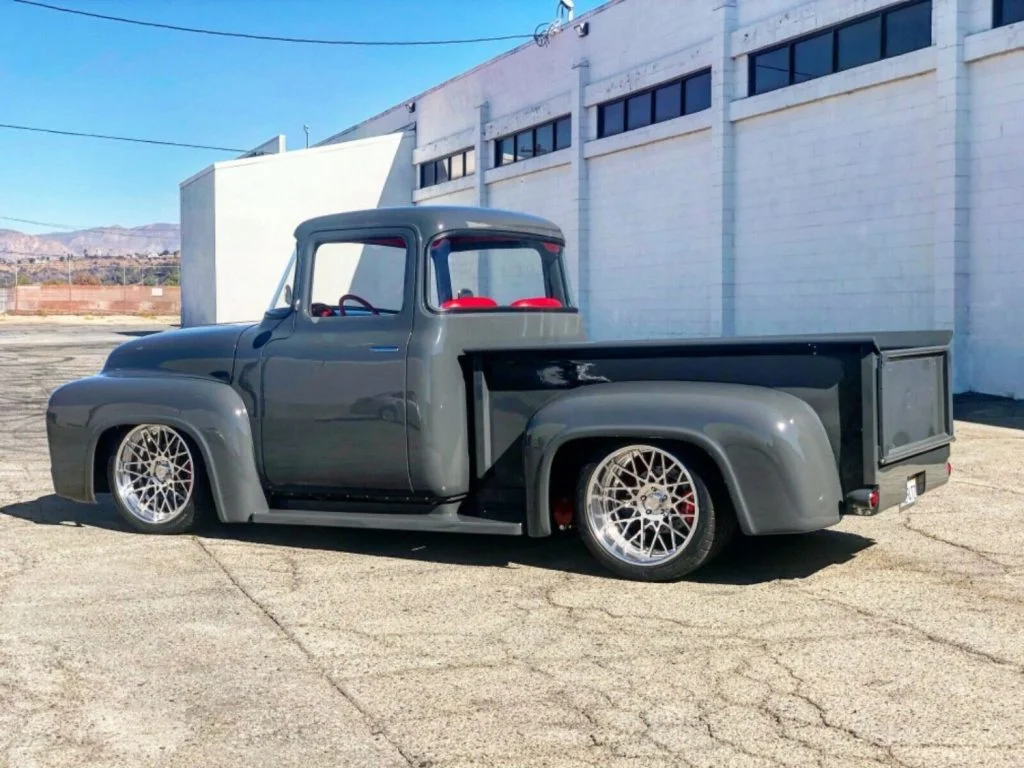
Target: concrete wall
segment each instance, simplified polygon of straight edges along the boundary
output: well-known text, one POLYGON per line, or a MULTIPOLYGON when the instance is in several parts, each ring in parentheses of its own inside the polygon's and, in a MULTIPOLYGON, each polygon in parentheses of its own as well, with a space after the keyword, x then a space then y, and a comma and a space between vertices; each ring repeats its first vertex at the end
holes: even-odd
POLYGON ((413 135, 397 133, 363 140, 217 164, 208 173, 182 184, 182 230, 194 233, 182 241, 183 297, 188 313, 183 308, 183 324, 258 320, 270 305, 294 247, 294 228, 305 219, 324 214, 411 203, 414 175, 412 160, 413 135), (216 222, 212 238, 207 221, 216 222), (215 272, 210 291, 209 271, 215 272))
POLYGON ((182 291, 181 321, 183 326, 190 326, 216 323, 217 314, 217 276, 215 227, 216 219, 215 175, 213 168, 209 168, 180 185, 181 271, 180 279, 182 291))
POLYGON ((416 122, 416 165, 470 147, 476 148, 477 174, 412 192, 416 204, 472 204, 532 211, 552 219, 567 232, 569 276, 595 339, 936 328, 955 330, 955 387, 1024 397, 1024 324, 1010 309, 1024 302, 1019 242, 1024 242, 1022 132, 1024 109, 1024 23, 992 30, 992 0, 933 0, 932 47, 754 96, 747 96, 750 55, 769 46, 897 4, 890 0, 615 0, 577 19, 591 24, 588 37, 566 30, 541 48, 530 42, 329 139, 328 144, 393 132, 416 122), (713 102, 707 111, 597 140, 598 104, 710 66, 713 102), (573 147, 507 166, 494 168, 494 139, 567 113, 573 117, 573 147))

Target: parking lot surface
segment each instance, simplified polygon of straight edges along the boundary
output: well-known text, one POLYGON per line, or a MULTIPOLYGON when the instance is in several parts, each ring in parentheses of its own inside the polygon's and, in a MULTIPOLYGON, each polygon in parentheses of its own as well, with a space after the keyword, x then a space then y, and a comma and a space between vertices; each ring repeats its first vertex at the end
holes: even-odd
POLYGON ((905 511, 845 520, 834 529, 804 536, 741 540, 693 580, 667 586, 613 580, 572 540, 537 541, 282 527, 218 526, 201 536, 159 537, 129 533, 109 504, 82 506, 52 496, 43 415, 48 394, 62 382, 94 372, 131 327, 0 324, 0 765, 15 766, 642 766, 1021 766, 1024 753, 1024 409, 980 398, 965 403, 960 412, 952 483, 905 511))

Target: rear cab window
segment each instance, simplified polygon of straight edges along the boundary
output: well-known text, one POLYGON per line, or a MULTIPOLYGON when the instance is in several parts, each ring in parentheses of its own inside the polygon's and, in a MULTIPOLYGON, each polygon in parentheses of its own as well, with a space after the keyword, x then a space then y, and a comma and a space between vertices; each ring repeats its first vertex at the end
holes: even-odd
POLYGON ((436 311, 477 311, 558 310, 573 309, 564 272, 562 244, 551 240, 520 235, 454 233, 437 237, 428 246, 427 271, 427 302, 430 309, 436 311))

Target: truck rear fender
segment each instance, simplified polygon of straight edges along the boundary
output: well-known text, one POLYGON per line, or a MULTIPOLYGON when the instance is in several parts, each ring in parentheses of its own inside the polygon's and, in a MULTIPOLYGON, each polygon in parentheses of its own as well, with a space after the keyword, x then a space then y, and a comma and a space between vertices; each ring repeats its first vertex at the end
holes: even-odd
POLYGON ((704 452, 716 465, 728 492, 741 530, 748 535, 806 532, 838 523, 843 498, 836 460, 821 420, 807 403, 787 393, 757 386, 698 382, 623 382, 590 385, 570 391, 539 409, 528 422, 524 437, 524 456, 527 493, 527 530, 530 536, 551 535, 550 491, 552 467, 559 452, 575 441, 595 439, 672 441, 686 443, 704 452))
POLYGON ((60 495, 86 502, 95 501, 94 472, 100 440, 112 430, 142 424, 161 424, 177 428, 191 438, 201 452, 219 518, 225 522, 246 522, 254 512, 267 512, 267 505, 255 463, 249 415, 240 397, 229 385, 209 379, 161 374, 106 375, 102 374, 68 383, 51 394, 47 417, 54 485, 60 495))

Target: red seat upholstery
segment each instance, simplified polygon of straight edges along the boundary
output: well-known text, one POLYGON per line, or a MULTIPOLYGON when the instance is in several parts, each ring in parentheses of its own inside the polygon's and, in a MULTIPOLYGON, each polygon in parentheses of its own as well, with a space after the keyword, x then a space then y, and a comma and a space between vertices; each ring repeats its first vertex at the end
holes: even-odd
POLYGON ((488 309, 498 307, 497 302, 488 297, 465 297, 463 298, 451 299, 446 301, 441 304, 441 308, 446 310, 451 309, 488 309))
POLYGON ((520 299, 512 302, 510 306, 514 308, 539 308, 554 309, 564 307, 558 299, 549 297, 533 297, 520 299))

